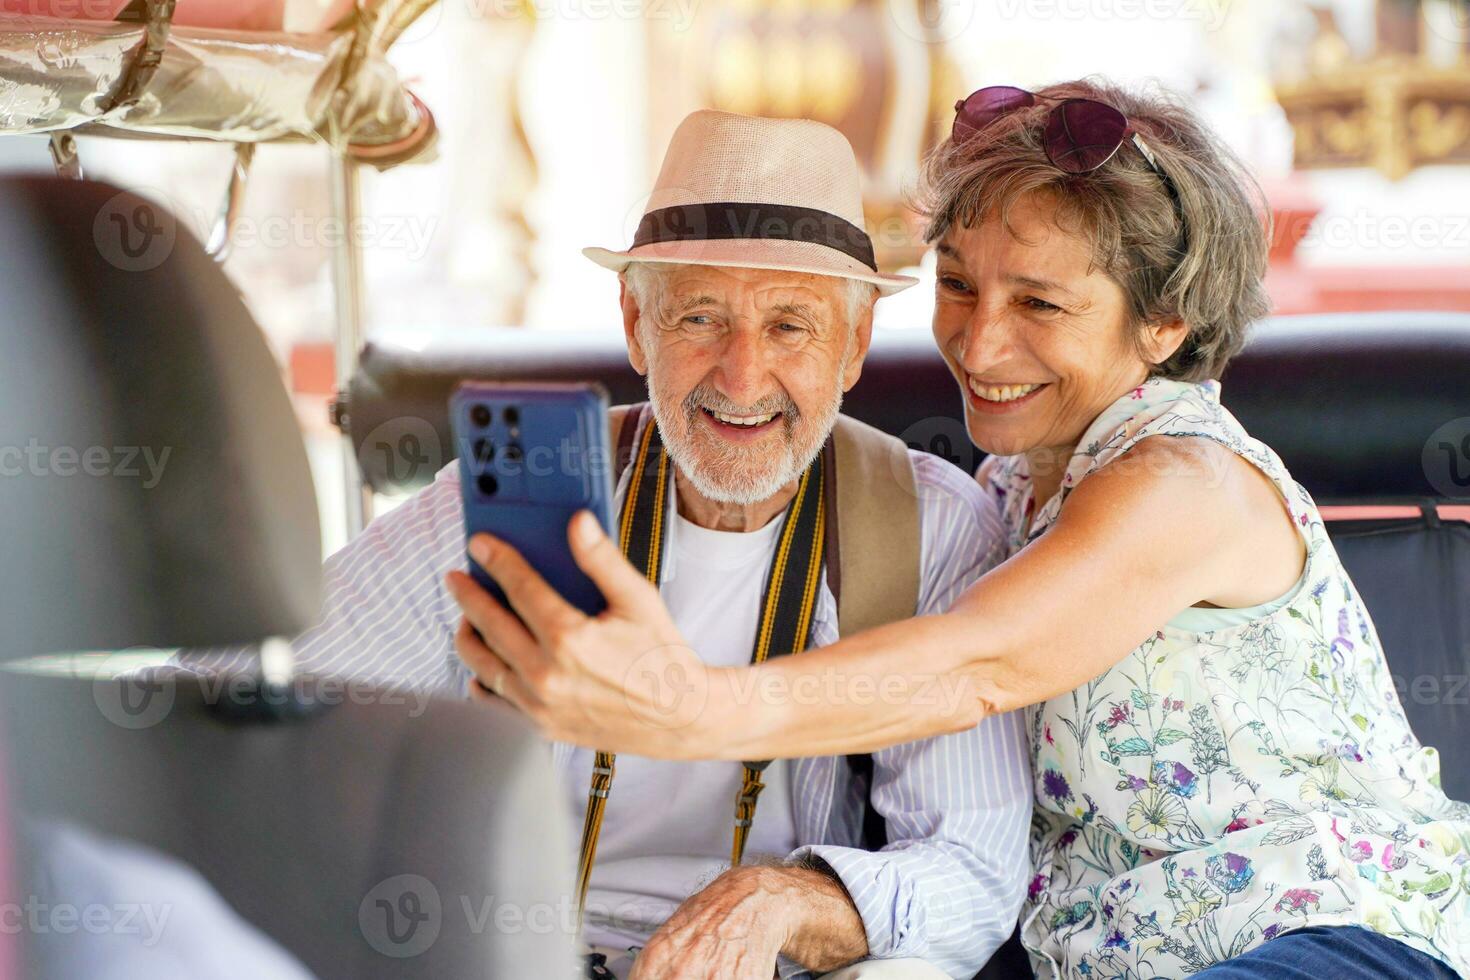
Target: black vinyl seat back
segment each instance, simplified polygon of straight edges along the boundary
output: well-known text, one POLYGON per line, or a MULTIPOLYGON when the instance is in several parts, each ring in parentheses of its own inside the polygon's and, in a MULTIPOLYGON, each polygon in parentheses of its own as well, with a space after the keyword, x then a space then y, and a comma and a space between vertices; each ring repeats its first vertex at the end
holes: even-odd
POLYGON ((1402 705, 1421 744, 1437 748, 1440 758, 1442 787, 1452 799, 1470 801, 1470 522, 1441 519, 1434 504, 1425 504, 1419 516, 1388 520, 1343 520, 1329 526, 1335 548, 1371 613, 1389 662, 1390 671, 1402 705))
POLYGON ((0 541, 0 595, 6 628, 0 640, 0 660, 58 651, 235 643, 295 634, 315 619, 320 605, 320 533, 308 460, 277 366, 239 296, 221 271, 165 210, 106 183, 6 177, 0 190, 0 310, 4 310, 4 354, 0 360, 0 541))
MULTIPOLYGON (((1223 382, 1223 401, 1252 434, 1274 448, 1321 504, 1356 504, 1446 496, 1425 473, 1424 452, 1428 438, 1449 421, 1470 415, 1470 314, 1374 313, 1278 317, 1259 323, 1247 348, 1231 364, 1223 382)), ((643 381, 630 366, 620 327, 594 331, 545 332, 500 328, 466 328, 380 333, 369 339, 348 394, 349 427, 367 483, 380 493, 400 494, 428 485, 437 469, 455 457, 445 410, 449 391, 459 380, 590 380, 606 385, 616 405, 646 398, 643 381)), ((844 412, 972 469, 981 454, 965 441, 961 395, 926 329, 877 330, 859 382, 844 400, 844 412)), ((1458 491, 1470 502, 1470 481, 1458 491)))

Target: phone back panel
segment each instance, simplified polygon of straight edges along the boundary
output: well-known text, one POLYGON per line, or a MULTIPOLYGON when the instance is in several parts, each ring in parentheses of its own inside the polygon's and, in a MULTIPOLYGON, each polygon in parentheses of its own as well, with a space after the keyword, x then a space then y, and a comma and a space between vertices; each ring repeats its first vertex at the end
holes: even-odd
MULTIPOLYGON (((596 587, 574 563, 567 541, 567 523, 580 508, 591 510, 610 534, 613 530, 611 463, 607 418, 608 396, 599 384, 465 382, 450 397, 450 417, 458 452, 467 538, 485 531, 515 546, 548 583, 574 605, 591 616, 605 609, 605 601, 596 587)), ((473 559, 468 559, 470 575, 502 602, 504 595, 473 559)))

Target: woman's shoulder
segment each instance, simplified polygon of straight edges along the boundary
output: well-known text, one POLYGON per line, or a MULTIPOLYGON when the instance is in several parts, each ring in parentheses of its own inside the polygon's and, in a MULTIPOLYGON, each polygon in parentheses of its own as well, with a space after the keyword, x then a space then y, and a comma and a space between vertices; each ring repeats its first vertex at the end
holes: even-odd
POLYGON ((1085 510, 1100 520, 1129 520, 1142 527, 1166 531, 1172 527, 1192 528, 1199 534, 1214 523, 1229 527, 1244 482, 1252 469, 1225 446, 1205 436, 1150 435, 1131 442, 1126 450, 1110 456, 1106 463, 1098 465, 1070 491, 1062 512, 1076 515, 1085 510))
POLYGON ((1269 447, 1252 437, 1221 402, 1221 386, 1216 380, 1193 382, 1154 378, 1105 409, 1086 434, 1064 482, 1064 491, 1079 484, 1084 476, 1136 473, 1145 478, 1174 484, 1198 501, 1214 498, 1226 504, 1243 500, 1260 501, 1261 492, 1278 493, 1291 502, 1298 489, 1282 462, 1269 447))
POLYGON ((1121 494, 1138 494, 1146 486, 1157 487, 1164 500, 1174 500, 1198 522, 1209 512, 1234 524, 1267 512, 1280 498, 1271 476, 1232 448, 1207 435, 1153 433, 1134 441, 1129 448, 1095 471, 1089 488, 1094 493, 1113 483, 1121 494))
POLYGON ((1280 484, 1289 484, 1289 478, 1279 459, 1268 447, 1251 437, 1220 401, 1220 384, 1215 381, 1191 382, 1154 378, 1128 393, 1107 408, 1084 434, 1063 486, 1074 486, 1081 478, 1125 456, 1148 460, 1170 473, 1176 464, 1192 470, 1202 468, 1207 475, 1219 477, 1232 465, 1231 457, 1242 457, 1280 484), (1137 449, 1146 442, 1151 444, 1149 451, 1140 456, 1137 449))
POLYGON ((1156 434, 1184 435, 1195 434, 1219 441, 1222 436, 1243 436, 1243 431, 1220 403, 1218 382, 1188 382, 1154 377, 1119 398, 1099 414, 1082 438, 1078 451, 1096 459, 1101 464, 1124 452, 1143 439, 1156 434))
POLYGON ((1191 487, 1201 490, 1216 489, 1223 485, 1236 467, 1245 465, 1238 455, 1218 440, 1205 435, 1179 435, 1157 432, 1142 435, 1098 467, 1095 475, 1099 477, 1116 477, 1131 473, 1142 477, 1171 482, 1178 480, 1188 481, 1191 487))

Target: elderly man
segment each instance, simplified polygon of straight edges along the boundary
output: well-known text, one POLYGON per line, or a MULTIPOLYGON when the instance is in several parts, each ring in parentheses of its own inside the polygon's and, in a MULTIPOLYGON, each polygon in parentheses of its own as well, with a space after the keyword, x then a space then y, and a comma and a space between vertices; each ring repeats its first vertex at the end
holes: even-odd
MULTIPOLYGON (((913 283, 904 277, 879 275, 864 230, 857 167, 850 147, 836 130, 808 120, 768 120, 707 111, 686 118, 675 135, 633 247, 623 253, 588 248, 588 257, 621 273, 621 305, 631 364, 647 377, 650 405, 617 411, 616 434, 629 458, 616 492, 626 552, 656 581, 681 631, 709 665, 733 665, 834 642, 841 631, 941 610, 998 559, 998 519, 970 477, 936 459, 838 415, 843 394, 858 380, 878 295, 913 283)), ((583 818, 580 886, 591 976, 654 978, 763 978, 842 970, 833 977, 971 977, 1012 929, 1025 887, 1023 858, 1031 804, 1024 735, 1018 718, 989 718, 974 730, 877 752, 871 759, 814 758, 741 765, 727 762, 666 762, 557 745, 556 758, 573 818, 583 818)), ((296 643, 302 668, 488 697, 517 698, 473 627, 505 613, 462 568, 463 525, 458 468, 447 467, 432 486, 376 522, 330 562, 326 619, 296 643)), ((860 692, 808 692, 819 696, 862 696, 860 692)))

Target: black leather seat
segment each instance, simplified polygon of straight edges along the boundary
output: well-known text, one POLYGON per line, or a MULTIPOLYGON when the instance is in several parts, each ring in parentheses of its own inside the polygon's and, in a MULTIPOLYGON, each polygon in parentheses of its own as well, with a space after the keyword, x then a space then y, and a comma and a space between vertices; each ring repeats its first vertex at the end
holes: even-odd
MULTIPOLYGON (((1224 381, 1224 402, 1253 434, 1275 448, 1320 504, 1356 504, 1453 498, 1430 482, 1424 470, 1425 440, 1445 423, 1470 414, 1470 314, 1374 313, 1273 318, 1259 325, 1249 347, 1232 364, 1224 381)), ((606 331, 573 333, 471 328, 399 335, 386 330, 369 341, 346 403, 352 435, 368 482, 381 493, 402 493, 428 484, 437 468, 454 457, 445 408, 449 390, 461 379, 596 380, 607 386, 615 404, 644 398, 642 382, 628 364, 621 329, 611 326, 606 331)), ((965 465, 979 457, 964 437, 958 392, 925 329, 878 332, 861 379, 844 403, 845 412, 965 465)), ((1470 501, 1470 484, 1458 494, 1470 501)))
MULTIPOLYGON (((0 676, 0 727, 16 809, 46 828, 74 827, 105 840, 145 845, 198 871, 231 908, 322 977, 492 977, 573 975, 570 843, 547 747, 513 712, 304 678, 278 685, 257 678, 113 680, 2 672, 0 676)), ((297 420, 273 357, 233 288, 199 245, 147 202, 102 183, 3 178, 0 194, 0 307, 6 311, 6 355, 0 359, 0 447, 40 447, 0 479, 0 600, 4 606, 0 661, 65 651, 253 643, 303 630, 319 613, 321 573, 316 503, 297 420), (108 249, 109 214, 170 235, 157 254, 108 249), (141 462, 144 448, 163 464, 152 471, 141 462)), ((31 978, 74 979, 60 966, 75 935, 44 929, 26 936, 31 978)))
MULTIPOLYGON (((1409 718, 1422 742, 1441 749, 1444 789, 1458 799, 1470 796, 1470 523, 1438 519, 1437 504, 1470 503, 1470 316, 1462 314, 1376 313, 1276 318, 1260 324, 1248 349, 1233 362, 1224 380, 1223 401, 1254 435, 1271 445, 1321 505, 1412 504, 1410 517, 1329 522, 1334 541, 1376 621, 1409 718)), ((572 334, 470 329, 397 338, 389 332, 370 342, 346 404, 364 472, 374 489, 394 494, 423 486, 454 454, 444 407, 449 391, 459 379, 597 379, 609 389, 615 403, 643 399, 642 382, 628 365, 621 330, 611 326, 605 332, 572 334)), ((926 330, 880 333, 843 410, 972 471, 981 457, 966 439, 959 395, 926 330)), ((1028 976, 1026 957, 1014 939, 1000 950, 981 976, 992 978, 1028 976)))

